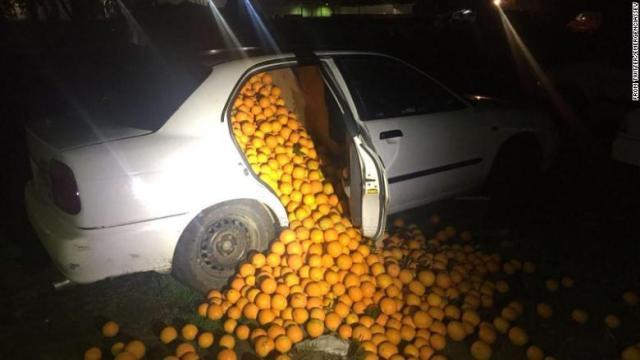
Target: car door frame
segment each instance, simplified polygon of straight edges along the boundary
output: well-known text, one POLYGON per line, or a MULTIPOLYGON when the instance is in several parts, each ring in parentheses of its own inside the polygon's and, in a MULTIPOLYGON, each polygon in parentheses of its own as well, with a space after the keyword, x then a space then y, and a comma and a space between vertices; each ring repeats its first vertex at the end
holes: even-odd
MULTIPOLYGON (((320 66, 328 88, 335 100, 342 113, 345 124, 345 130, 348 135, 349 151, 353 150, 357 152, 360 169, 359 177, 364 181, 361 188, 361 206, 369 208, 377 207, 379 209, 377 217, 369 216, 361 216, 362 224, 355 224, 360 226, 364 234, 375 240, 382 238, 385 232, 389 205, 389 186, 383 162, 373 146, 367 130, 356 118, 357 114, 349 102, 350 97, 340 74, 337 70, 331 56, 320 56, 320 66)), ((353 158, 350 152, 349 157, 350 165, 353 158)), ((350 193, 355 189, 350 185, 350 193)), ((354 195, 349 193, 350 200, 354 195)), ((354 203, 350 201, 351 208, 354 203)), ((349 177, 353 182, 353 176, 349 177)), ((353 171, 352 166, 349 171, 353 171)))
MULTIPOLYGON (((230 135, 237 150, 243 153, 233 134, 231 123, 227 118, 235 94, 239 93, 240 87, 253 75, 259 72, 285 68, 292 68, 297 66, 316 65, 320 68, 325 83, 332 93, 342 113, 346 131, 350 134, 349 141, 357 144, 356 149, 361 153, 360 159, 368 157, 372 159, 367 165, 369 168, 373 165, 377 168, 373 171, 366 171, 361 165, 361 176, 366 181, 362 190, 364 199, 370 200, 374 195, 379 198, 378 205, 378 213, 373 220, 373 216, 363 219, 363 234, 375 240, 382 237, 386 229, 386 221, 389 203, 387 177, 382 163, 370 142, 366 141, 367 131, 355 121, 351 106, 346 103, 345 90, 336 80, 335 75, 329 64, 330 58, 325 56, 319 57, 313 52, 302 53, 264 61, 248 67, 239 78, 231 93, 223 111, 222 121, 227 120, 230 135), (371 182, 366 180, 371 179, 374 171, 377 177, 377 192, 373 191, 375 187, 371 187, 371 182), (375 227, 375 231, 371 233, 369 229, 375 227), (362 140, 355 142, 356 138, 362 140)), ((273 193, 272 189, 250 170, 251 168, 243 155, 244 167, 253 177, 269 191, 273 193)))

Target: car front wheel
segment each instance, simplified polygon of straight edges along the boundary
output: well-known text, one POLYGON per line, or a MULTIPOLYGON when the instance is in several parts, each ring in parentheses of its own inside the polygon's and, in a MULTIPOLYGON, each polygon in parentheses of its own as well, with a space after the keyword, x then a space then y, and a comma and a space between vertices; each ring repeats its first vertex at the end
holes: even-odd
POLYGON ((257 202, 246 200, 239 200, 224 203, 206 210, 199 214, 187 227, 181 236, 175 251, 173 263, 173 273, 180 280, 194 288, 203 292, 222 287, 235 272, 239 264, 246 259, 254 251, 264 251, 275 236, 275 230, 274 221, 266 209, 257 202))

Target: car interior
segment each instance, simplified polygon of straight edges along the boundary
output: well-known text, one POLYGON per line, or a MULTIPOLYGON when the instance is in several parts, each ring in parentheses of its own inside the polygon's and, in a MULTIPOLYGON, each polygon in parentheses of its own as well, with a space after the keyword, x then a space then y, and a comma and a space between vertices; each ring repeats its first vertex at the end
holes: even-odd
POLYGON ((346 143, 346 130, 342 112, 337 100, 327 84, 319 66, 315 65, 300 66, 276 69, 269 71, 273 79, 273 83, 282 89, 282 96, 287 106, 295 112, 299 120, 305 127, 322 154, 326 155, 326 161, 330 161, 334 168, 344 170, 339 174, 331 174, 325 168, 325 173, 329 176, 336 176, 334 183, 341 183, 344 187, 339 192, 340 197, 348 194, 349 182, 349 173, 348 169, 349 159, 346 143))

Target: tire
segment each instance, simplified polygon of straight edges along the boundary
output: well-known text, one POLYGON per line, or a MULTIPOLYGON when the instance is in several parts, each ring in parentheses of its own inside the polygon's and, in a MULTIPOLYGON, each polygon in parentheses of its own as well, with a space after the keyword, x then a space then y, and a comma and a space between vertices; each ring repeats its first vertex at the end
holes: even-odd
POLYGON ((264 207, 255 201, 245 200, 238 200, 221 204, 203 211, 187 226, 180 238, 174 254, 173 265, 173 273, 175 277, 193 288, 202 292, 223 287, 235 272, 239 263, 247 259, 253 250, 264 251, 275 237, 275 221, 264 207))

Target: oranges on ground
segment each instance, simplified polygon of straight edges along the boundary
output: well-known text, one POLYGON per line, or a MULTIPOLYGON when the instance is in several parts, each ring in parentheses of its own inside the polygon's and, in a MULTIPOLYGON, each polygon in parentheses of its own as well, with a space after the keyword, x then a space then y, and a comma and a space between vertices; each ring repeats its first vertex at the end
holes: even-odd
POLYGON ((173 327, 171 326, 167 326, 161 330, 160 335, 160 340, 165 344, 167 344, 175 340, 178 336, 177 330, 173 327))
POLYGON ((212 346, 214 342, 214 335, 210 332, 204 332, 199 335, 197 340, 199 348, 206 349, 212 346))
POLYGON ((473 342, 471 346, 470 351, 474 359, 479 360, 487 360, 491 358, 492 352, 491 347, 486 343, 480 340, 476 340, 478 341, 473 342))
POLYGON ((119 330, 119 326, 116 322, 112 321, 108 321, 103 325, 101 330, 104 337, 108 337, 109 338, 114 337, 118 334, 119 330))
POLYGON ((101 360, 102 358, 102 351, 97 347, 92 347, 85 351, 84 358, 86 360, 101 360))
POLYGON ((230 349, 224 349, 220 351, 217 356, 217 360, 237 360, 237 357, 236 352, 230 349))
POLYGON ((191 324, 187 324, 185 325, 184 325, 181 331, 181 335, 185 340, 190 341, 195 339, 198 333, 198 329, 195 325, 191 324))
POLYGON ((522 346, 528 343, 528 336, 526 332, 521 328, 516 326, 511 328, 508 333, 508 336, 510 340, 514 345, 518 346, 522 346))
MULTIPOLYGON (((471 232, 444 225, 437 213, 430 218, 432 231, 425 232, 401 218, 394 219, 390 232, 375 246, 370 239, 363 238, 348 218, 343 190, 334 186, 349 169, 337 167, 324 146, 317 146, 295 113, 290 111, 271 74, 263 73, 250 77, 233 103, 230 125, 238 145, 255 175, 279 198, 287 212, 289 224, 269 246, 268 251, 251 253, 247 261, 241 263, 225 291, 211 290, 197 310, 200 316, 221 323, 226 334, 220 337, 218 359, 236 360, 235 339, 250 341, 259 357, 276 357, 284 360, 291 348, 306 337, 315 338, 328 331, 343 339, 359 341, 367 358, 399 359, 403 358, 438 359, 443 356, 435 353, 446 348, 447 335, 453 341, 473 340, 470 351, 474 359, 489 359, 498 334, 506 335, 514 345, 524 346, 530 342, 525 329, 510 326, 521 317, 525 309, 521 303, 509 302, 492 321, 482 316, 484 308, 492 308, 510 294, 513 277, 496 276, 535 272, 536 266, 531 261, 507 260, 475 248, 471 232), (243 320, 250 320, 251 328, 243 320)), ((185 341, 197 340, 199 348, 205 349, 213 345, 216 336, 208 332, 200 333, 195 325, 187 324, 180 331, 185 341)), ((133 341, 118 350, 122 357, 144 357, 144 344, 133 341)), ((552 293, 574 285, 573 279, 565 276, 559 281, 550 278, 544 286, 552 293)), ((197 351, 189 342, 176 346, 176 356, 197 358, 197 351)), ((178 337, 176 328, 164 327, 159 339, 167 345, 178 337)), ((535 311, 545 320, 554 314, 550 305, 538 304, 535 311)), ((623 294, 623 301, 632 307, 638 304, 638 297, 633 291, 623 294)), ((539 359, 542 350, 530 345, 526 355, 531 359, 539 359)), ((608 314, 604 323, 611 328, 619 327, 619 318, 608 314)), ((623 352, 623 358, 632 358, 639 351, 633 346, 623 352)), ((571 316, 578 322, 588 317, 585 312, 574 311, 571 316)), ((117 324, 106 331, 103 327, 104 336, 116 336, 117 324)))
POLYGON ((133 340, 131 341, 125 345, 124 352, 127 352, 134 355, 138 359, 139 359, 143 358, 146 352, 146 347, 142 341, 138 340, 133 340))

